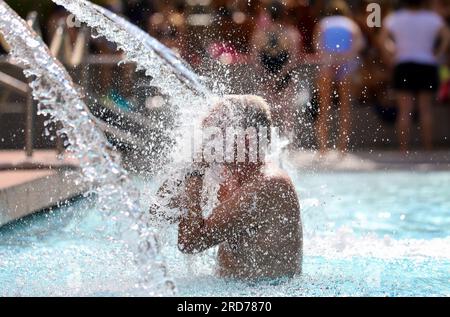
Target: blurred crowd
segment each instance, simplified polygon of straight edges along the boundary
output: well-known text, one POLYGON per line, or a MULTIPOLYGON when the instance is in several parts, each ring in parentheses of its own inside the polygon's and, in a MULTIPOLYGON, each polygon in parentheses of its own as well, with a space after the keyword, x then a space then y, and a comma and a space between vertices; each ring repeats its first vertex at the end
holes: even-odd
MULTIPOLYGON (((352 126, 352 107, 363 104, 373 106, 382 119, 396 124, 400 147, 406 152, 409 148, 409 136, 414 116, 419 116, 424 148, 432 149, 432 107, 436 104, 445 104, 449 102, 450 90, 450 80, 448 45, 450 36, 447 31, 450 23, 450 0, 442 0, 260 0, 105 0, 97 2, 114 12, 123 15, 176 52, 195 69, 201 70, 206 61, 212 60, 225 65, 249 65, 258 81, 258 94, 262 95, 271 103, 274 122, 287 133, 294 130, 296 122, 294 99, 298 89, 295 79, 295 70, 306 65, 315 65, 316 78, 311 93, 311 112, 315 119, 317 145, 323 152, 332 146, 345 151, 351 146, 352 126), (339 111, 339 136, 336 145, 331 145, 329 139, 330 112, 336 104, 339 111), (380 17, 370 16, 374 11, 367 11, 368 4, 379 3, 380 17), (367 23, 371 19, 376 22, 377 18, 383 23, 377 26, 367 23)), ((45 37, 51 38, 58 20, 68 14, 61 8, 55 6, 48 19, 45 37)), ((91 48, 94 53, 109 54, 114 52, 114 47, 104 42, 99 42, 91 48)))

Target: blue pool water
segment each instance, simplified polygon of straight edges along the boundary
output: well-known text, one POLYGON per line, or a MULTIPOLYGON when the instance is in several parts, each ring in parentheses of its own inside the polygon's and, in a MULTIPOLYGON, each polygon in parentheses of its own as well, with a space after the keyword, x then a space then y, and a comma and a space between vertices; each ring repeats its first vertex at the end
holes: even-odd
MULTIPOLYGON (((224 281, 214 276, 215 249, 198 256, 184 256, 176 248, 176 228, 170 227, 161 229, 162 252, 167 263, 170 274, 177 286, 179 295, 194 296, 212 295, 225 296, 405 296, 450 296, 450 172, 413 173, 409 172, 376 172, 370 173, 315 173, 294 175, 300 197, 305 231, 303 273, 291 281, 255 285, 234 281, 224 281)), ((137 274, 130 256, 120 243, 112 241, 109 237, 112 233, 110 224, 99 216, 98 207, 93 198, 80 200, 49 213, 40 213, 0 229, 0 296, 97 295, 132 295, 137 274)), ((136 179, 145 194, 152 190, 151 183, 136 179)))

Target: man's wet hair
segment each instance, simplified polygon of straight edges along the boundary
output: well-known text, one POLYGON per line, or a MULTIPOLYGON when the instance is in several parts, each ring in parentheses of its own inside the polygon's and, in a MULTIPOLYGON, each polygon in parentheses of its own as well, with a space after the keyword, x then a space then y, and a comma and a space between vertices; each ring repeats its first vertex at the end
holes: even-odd
POLYGON ((253 95, 227 95, 222 97, 215 104, 212 111, 205 120, 204 124, 226 129, 230 127, 246 129, 250 128, 254 128, 257 132, 261 132, 261 129, 266 128, 268 140, 270 141, 271 137, 272 118, 271 117, 270 109, 266 101, 261 97, 253 95))
POLYGON ((271 136, 272 120, 269 106, 263 98, 252 95, 229 95, 223 96, 215 102, 211 111, 203 121, 203 128, 219 128, 227 141, 224 144, 224 150, 229 152, 228 146, 231 146, 231 139, 227 139, 232 135, 237 138, 234 142, 234 161, 242 159, 249 162, 263 162, 268 151, 271 140, 271 136), (249 143, 245 146, 245 150, 241 147, 243 139, 238 138, 248 138, 249 143), (245 151, 245 159, 242 155, 241 149, 245 151), (257 138, 252 139, 253 136, 257 138))

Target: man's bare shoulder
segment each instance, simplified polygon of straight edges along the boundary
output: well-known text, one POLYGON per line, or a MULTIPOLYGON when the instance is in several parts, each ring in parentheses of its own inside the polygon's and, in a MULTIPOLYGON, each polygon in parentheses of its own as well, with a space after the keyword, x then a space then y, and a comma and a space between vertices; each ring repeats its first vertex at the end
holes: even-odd
POLYGON ((294 190, 294 185, 291 178, 287 173, 287 172, 275 165, 268 165, 264 171, 264 177, 261 181, 260 185, 268 188, 272 192, 278 190, 294 190))
POLYGON ((280 211, 284 214, 289 211, 296 212, 299 210, 299 200, 297 192, 293 182, 287 172, 276 166, 268 166, 261 181, 258 185, 259 187, 258 192, 262 195, 264 203, 265 209, 273 211, 276 210, 280 211))

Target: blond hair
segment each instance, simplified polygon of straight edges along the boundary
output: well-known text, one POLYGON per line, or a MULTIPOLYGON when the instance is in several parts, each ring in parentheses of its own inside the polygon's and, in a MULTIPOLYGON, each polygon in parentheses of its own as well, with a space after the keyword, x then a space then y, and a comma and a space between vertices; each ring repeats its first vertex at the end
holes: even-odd
POLYGON ((225 151, 230 151, 228 153, 234 162, 261 163, 263 162, 268 151, 271 140, 271 131, 272 121, 269 107, 262 97, 251 95, 228 95, 222 97, 215 103, 213 108, 203 122, 204 128, 219 128, 225 136, 224 141, 225 151), (228 146, 232 146, 231 150, 228 146))
POLYGON ((272 120, 269 106, 263 98, 255 95, 227 95, 220 98, 218 102, 215 103, 211 112, 205 119, 203 123, 204 125, 215 126, 222 128, 231 127, 236 127, 245 129, 250 128, 254 128, 258 131, 262 128, 267 128, 269 141, 270 139, 270 130, 272 126, 272 120))

